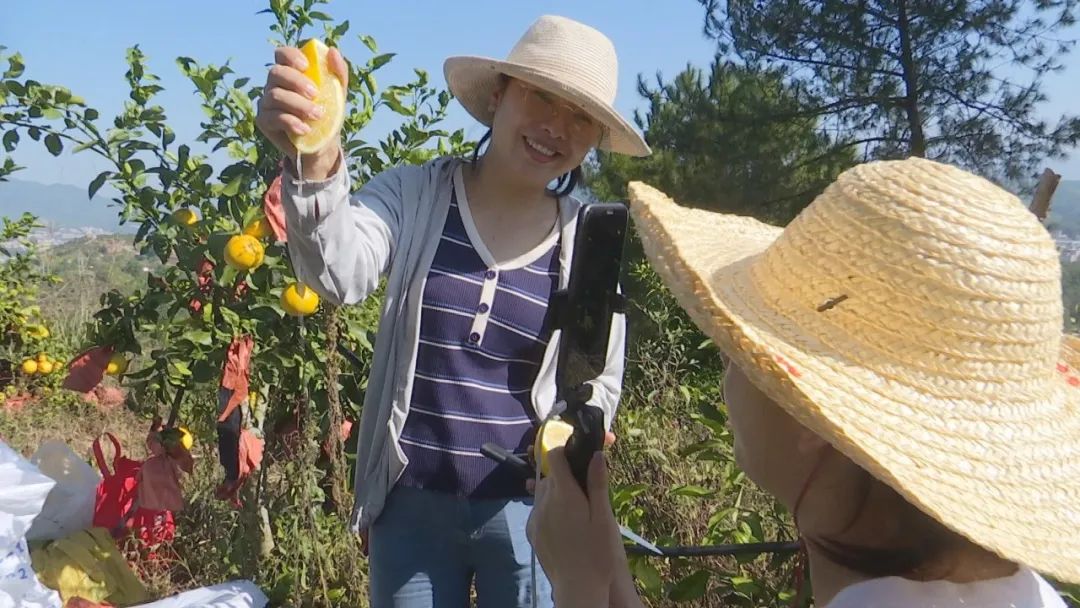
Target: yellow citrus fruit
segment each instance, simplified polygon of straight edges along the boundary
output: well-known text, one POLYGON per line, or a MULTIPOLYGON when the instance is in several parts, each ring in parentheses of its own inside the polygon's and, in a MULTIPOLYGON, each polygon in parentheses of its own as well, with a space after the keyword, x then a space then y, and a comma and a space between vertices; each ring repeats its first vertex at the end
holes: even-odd
POLYGON ((116 353, 111 356, 106 368, 106 373, 110 375, 116 375, 123 374, 127 369, 129 362, 122 354, 116 353))
POLYGON ((171 215, 171 220, 174 224, 188 228, 193 227, 199 220, 199 216, 194 210, 185 207, 174 211, 171 215))
POLYGON ((194 441, 193 435, 184 427, 179 427, 179 431, 182 433, 181 444, 186 450, 190 451, 193 445, 194 441))
POLYGON ((36 361, 40 362, 48 360, 48 355, 44 352, 39 352, 36 357, 36 361))
POLYGON ((36 325, 32 324, 30 325, 26 325, 26 331, 27 335, 33 338, 42 339, 48 338, 50 335, 48 328, 43 325, 36 325))
POLYGON ((224 256, 226 263, 232 267, 242 271, 247 271, 256 268, 263 262, 265 250, 257 238, 246 234, 240 234, 230 238, 225 247, 224 256))
POLYGON ((315 312, 319 305, 320 299, 313 289, 301 283, 291 283, 282 291, 280 302, 283 309, 289 314, 295 316, 307 316, 315 312))
POLYGON ((24 374, 29 375, 35 374, 38 370, 38 362, 32 359, 28 359, 23 361, 21 365, 21 369, 24 374))
POLYGON ((301 154, 310 154, 318 151, 339 136, 345 114, 345 86, 330 69, 327 57, 329 48, 318 39, 311 39, 300 48, 308 62, 308 68, 303 72, 315 85, 317 93, 313 101, 323 109, 323 115, 319 118, 305 121, 310 131, 300 136, 290 135, 291 141, 301 154))
POLYGON ((548 453, 554 449, 565 445, 573 433, 573 426, 559 419, 552 419, 543 423, 538 431, 534 446, 534 457, 539 460, 542 475, 546 476, 549 472, 549 466, 548 453))
POLYGON ((252 236, 258 239, 262 239, 273 235, 273 231, 266 217, 257 217, 248 224, 243 230, 243 234, 252 236))
POLYGON ((37 372, 43 375, 51 374, 54 369, 54 364, 50 361, 46 360, 38 362, 37 367, 37 372))

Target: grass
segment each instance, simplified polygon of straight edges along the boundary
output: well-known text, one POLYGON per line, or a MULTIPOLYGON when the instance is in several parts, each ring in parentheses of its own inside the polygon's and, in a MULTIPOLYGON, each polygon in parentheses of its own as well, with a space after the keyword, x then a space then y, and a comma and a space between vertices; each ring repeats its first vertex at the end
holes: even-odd
POLYGON ((91 445, 95 438, 106 431, 115 435, 124 447, 138 457, 144 453, 143 444, 151 422, 123 408, 103 409, 85 402, 69 393, 57 393, 51 397, 45 397, 17 412, 4 411, 4 415, 0 417, 0 439, 28 458, 44 440, 53 439, 65 442, 79 455, 92 462, 91 445))

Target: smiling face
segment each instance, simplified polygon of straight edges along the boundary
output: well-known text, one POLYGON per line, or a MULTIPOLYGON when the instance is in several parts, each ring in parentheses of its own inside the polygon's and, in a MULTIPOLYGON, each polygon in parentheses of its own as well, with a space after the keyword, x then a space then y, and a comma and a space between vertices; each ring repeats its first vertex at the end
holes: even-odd
POLYGON ((490 148, 488 152, 507 178, 519 180, 531 186, 546 187, 554 180, 580 166, 588 152, 599 142, 602 131, 601 125, 580 109, 552 94, 515 79, 508 79, 505 87, 493 94, 491 103, 495 110, 490 148))

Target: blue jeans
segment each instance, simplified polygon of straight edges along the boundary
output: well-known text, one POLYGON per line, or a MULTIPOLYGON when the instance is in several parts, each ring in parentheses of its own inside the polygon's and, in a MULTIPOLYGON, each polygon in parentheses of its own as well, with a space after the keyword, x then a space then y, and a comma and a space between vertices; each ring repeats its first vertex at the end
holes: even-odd
MULTIPOLYGON (((370 597, 372 608, 464 608, 469 606, 471 585, 475 579, 477 608, 526 608, 532 605, 531 548, 526 536, 526 524, 532 508, 532 499, 502 500, 475 500, 407 487, 396 487, 388 497, 385 508, 370 529, 370 597)), ((538 607, 553 608, 549 582, 537 561, 536 568, 538 607)))

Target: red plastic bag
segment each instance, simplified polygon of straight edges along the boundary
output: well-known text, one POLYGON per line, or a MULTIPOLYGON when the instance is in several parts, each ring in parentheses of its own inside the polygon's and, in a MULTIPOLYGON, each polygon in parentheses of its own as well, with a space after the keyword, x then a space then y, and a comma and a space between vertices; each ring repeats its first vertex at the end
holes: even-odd
POLYGON ((254 344, 252 336, 246 335, 235 338, 228 348, 220 386, 232 391, 224 410, 219 414, 218 422, 224 422, 241 403, 248 398, 249 384, 250 360, 254 344))
POLYGON ((108 363, 113 353, 113 349, 110 345, 92 348, 74 357, 68 366, 69 372, 62 385, 64 389, 71 390, 82 393, 88 393, 100 384, 105 374, 108 363))
MULTIPOLYGON (((139 507, 128 521, 128 526, 136 537, 140 539, 147 547, 153 547, 174 540, 176 527, 173 512, 166 510, 158 510, 139 507)), ((157 555, 152 553, 148 557, 153 558, 157 555)))
MULTIPOLYGON (((116 540, 128 536, 140 541, 136 550, 147 563, 169 558, 168 545, 175 537, 176 526, 173 511, 183 507, 178 478, 182 465, 165 453, 163 447, 146 461, 137 461, 123 455, 119 440, 109 432, 103 435, 113 443, 114 451, 111 468, 104 455, 99 438, 93 442, 93 452, 102 476, 95 502, 93 525, 107 529, 116 540)), ((155 433, 152 429, 147 446, 152 446, 155 433)))
POLYGON ((131 509, 136 493, 139 472, 142 463, 124 456, 118 438, 107 432, 103 435, 113 443, 114 453, 111 469, 102 451, 100 437, 94 440, 92 448, 102 479, 97 489, 94 508, 93 525, 107 529, 116 536, 123 531, 125 517, 131 509))
POLYGON ((280 172, 268 188, 264 195, 263 204, 263 208, 264 214, 273 231, 275 240, 282 242, 287 242, 286 222, 281 199, 281 187, 282 177, 280 172))

